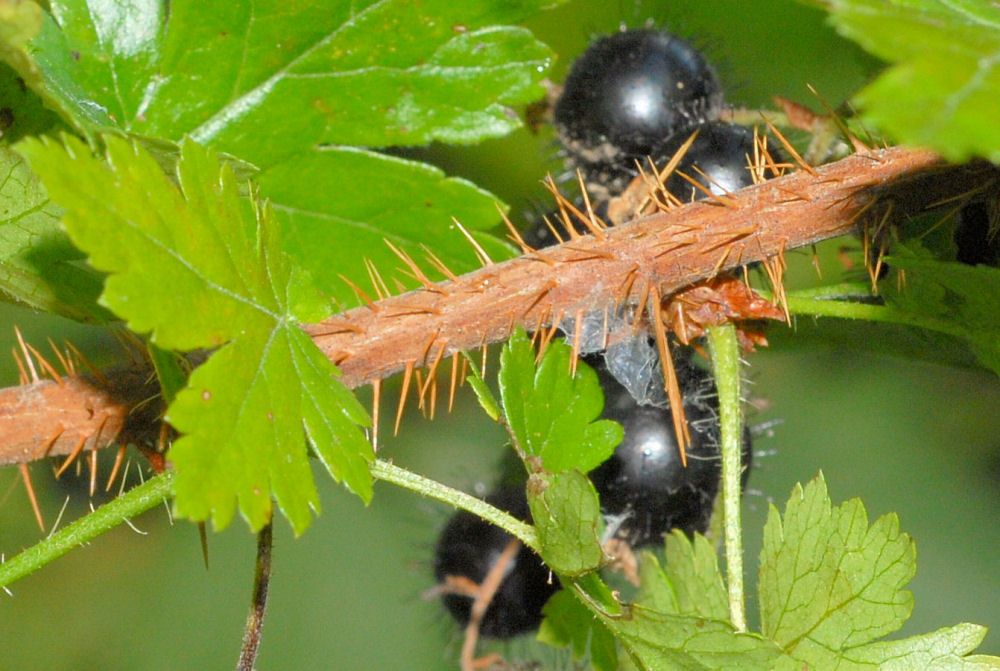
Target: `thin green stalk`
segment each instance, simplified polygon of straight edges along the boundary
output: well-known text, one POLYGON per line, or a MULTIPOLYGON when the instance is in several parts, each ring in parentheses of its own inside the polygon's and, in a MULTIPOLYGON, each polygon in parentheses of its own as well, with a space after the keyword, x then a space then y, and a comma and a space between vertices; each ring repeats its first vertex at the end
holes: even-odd
MULTIPOLYGON (((830 317, 890 323, 918 327, 958 337, 965 338, 969 334, 961 326, 954 323, 925 316, 913 314, 888 305, 881 305, 841 299, 844 295, 856 295, 849 290, 858 288, 853 283, 798 292, 788 292, 786 303, 791 315, 800 315, 830 317)), ((772 299, 774 294, 765 290, 756 290, 763 298, 772 299)))
POLYGON ((516 537, 525 545, 537 553, 541 551, 537 535, 533 527, 519 520, 476 497, 446 486, 383 460, 376 460, 370 471, 375 478, 389 482, 470 512, 499 527, 516 537))
POLYGON ((734 325, 708 328, 708 338, 720 404, 723 509, 724 513, 724 540, 727 571, 727 581, 731 620, 736 631, 743 632, 748 628, 746 624, 740 507, 741 487, 742 417, 740 401, 740 386, 741 380, 739 347, 734 325))
POLYGON ((30 574, 84 543, 161 503, 172 494, 173 471, 165 471, 111 501, 0 565, 0 589, 30 574))

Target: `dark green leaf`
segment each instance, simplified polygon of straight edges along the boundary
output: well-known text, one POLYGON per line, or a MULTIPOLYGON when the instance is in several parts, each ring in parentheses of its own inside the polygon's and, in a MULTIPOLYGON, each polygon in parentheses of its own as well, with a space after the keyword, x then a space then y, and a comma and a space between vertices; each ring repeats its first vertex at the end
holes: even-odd
POLYGON ((855 98, 866 120, 888 133, 898 142, 933 147, 952 160, 960 161, 979 155, 1000 162, 1000 128, 995 121, 996 101, 1000 95, 1000 15, 994 3, 983 0, 964 0, 953 2, 934 0, 825 0, 825 4, 838 30, 875 55, 894 64, 855 98))
POLYGON ((906 271, 906 284, 900 291, 888 286, 884 292, 889 303, 909 313, 934 320, 940 324, 940 329, 965 338, 982 365, 1000 374, 1000 314, 995 307, 1000 304, 1000 269, 984 266, 971 266, 955 262, 936 261, 912 242, 908 247, 901 244, 895 245, 889 263, 906 271))
POLYGON ((576 470, 557 473, 534 473, 529 476, 527 494, 533 522, 539 537, 542 558, 548 566, 561 575, 575 576, 591 572, 599 568, 605 559, 599 540, 602 519, 597 494, 589 478, 576 470))
POLYGON ((42 18, 36 7, 22 17, 23 29, 9 39, 9 59, 30 84, 82 129, 111 125, 142 135, 179 141, 186 135, 264 167, 323 142, 373 146, 425 144, 432 141, 470 143, 504 134, 520 125, 519 115, 507 106, 542 98, 541 81, 552 53, 523 29, 498 25, 522 20, 540 9, 541 1, 501 3, 480 0, 461 3, 388 1, 287 3, 280 0, 259 0, 217 4, 179 2, 168 5, 158 0, 140 0, 128 3, 95 3, 82 0, 51 0, 51 17, 42 18), (29 51, 23 46, 41 28, 29 51))
POLYGON ((0 147, 0 257, 0 297, 81 321, 104 322, 112 316, 96 303, 104 278, 84 263, 84 254, 75 248, 59 225, 62 209, 49 199, 46 189, 17 153, 5 147, 0 147))
MULTIPOLYGON (((467 230, 476 232, 494 227, 499 219, 496 198, 464 180, 446 177, 442 171, 428 165, 351 147, 326 147, 296 155, 262 173, 259 177, 262 193, 273 205, 286 233, 286 246, 296 263, 311 272, 319 287, 343 304, 351 305, 358 300, 341 275, 370 287, 366 261, 378 269, 394 291, 396 278, 408 286, 416 285, 411 272, 389 247, 387 241, 419 263, 426 274, 436 281, 444 277, 425 260, 429 248, 455 275, 480 267, 472 246, 452 222, 457 219, 467 230), (392 268, 400 268, 403 272, 391 273, 392 268)), ((479 239, 496 261, 511 256, 511 249, 488 235, 479 239)))
POLYGON ((140 333, 151 331, 158 347, 181 350, 222 346, 191 376, 188 388, 180 392, 168 411, 169 421, 185 435, 175 442, 169 455, 177 471, 176 506, 180 513, 200 521, 211 517, 220 529, 231 521, 236 502, 254 529, 270 521, 272 494, 298 533, 309 525, 309 508, 319 509, 308 461, 305 435, 331 474, 367 501, 371 495, 371 479, 367 466, 374 454, 358 426, 369 422, 364 410, 337 379, 337 369, 325 359, 296 324, 320 319, 331 310, 305 276, 290 265, 281 248, 272 214, 265 206, 258 209, 256 220, 246 216, 231 168, 219 165, 216 156, 191 141, 183 145, 175 187, 147 152, 116 137, 106 137, 107 161, 93 157, 82 142, 66 137, 66 149, 51 142, 27 141, 21 147, 48 188, 66 209, 63 223, 76 244, 88 252, 92 265, 111 274, 101 299, 140 333))
POLYGON ((622 439, 622 426, 609 420, 598 420, 603 408, 603 395, 595 372, 583 362, 578 362, 576 376, 569 377, 571 348, 560 340, 550 343, 536 370, 534 350, 523 330, 517 330, 502 351, 499 384, 506 417, 520 447, 526 454, 541 457, 545 470, 555 472, 576 468, 587 472, 608 459, 622 439))

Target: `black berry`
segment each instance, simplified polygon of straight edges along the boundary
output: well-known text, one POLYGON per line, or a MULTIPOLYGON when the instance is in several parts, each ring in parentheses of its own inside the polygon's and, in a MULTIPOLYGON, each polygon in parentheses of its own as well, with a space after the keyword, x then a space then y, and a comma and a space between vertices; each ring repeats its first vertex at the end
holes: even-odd
MULTIPOLYGON (((559 582, 537 556, 523 544, 506 570, 502 583, 488 606, 480 625, 480 635, 493 638, 509 638, 537 629, 542 619, 542 608, 550 596, 559 589, 559 582)), ((434 570, 437 582, 442 585, 448 576, 466 578, 476 584, 480 584, 513 538, 508 533, 468 512, 459 511, 447 524, 438 541, 434 570)), ((485 500, 522 520, 530 521, 530 515, 523 487, 503 486, 485 500)), ((445 592, 441 601, 457 622, 464 627, 469 621, 473 597, 445 592)))
POLYGON ((676 131, 717 116, 722 104, 722 89, 713 69, 690 44, 666 32, 649 29, 623 31, 597 40, 574 63, 566 79, 562 93, 555 106, 554 118, 558 134, 572 161, 578 164, 631 164, 633 159, 653 154, 659 144, 676 131))
MULTIPOLYGON (((698 135, 684 155, 673 174, 667 181, 667 190, 683 202, 707 198, 706 194, 676 173, 681 172, 696 180, 703 187, 720 196, 731 193, 754 183, 750 167, 754 162, 755 151, 753 130, 743 126, 721 122, 710 122, 697 127, 698 135)), ((693 133, 693 129, 676 134, 664 147, 659 165, 665 163, 693 133)), ((774 156, 775 150, 770 150, 776 161, 782 160, 774 156)))
MULTIPOLYGON (((664 534, 677 527, 689 535, 707 530, 718 488, 721 474, 719 441, 718 404, 714 383, 709 373, 684 362, 678 368, 691 442, 687 449, 687 467, 681 463, 670 409, 638 404, 629 392, 609 373, 599 357, 587 361, 597 370, 605 395, 604 417, 620 422, 624 430, 624 439, 609 460, 591 472, 590 476, 600 496, 602 509, 609 525, 620 524, 615 535, 634 547, 662 543, 664 534)), ((748 477, 751 454, 750 436, 747 431, 744 435, 743 464, 743 485, 748 477)))

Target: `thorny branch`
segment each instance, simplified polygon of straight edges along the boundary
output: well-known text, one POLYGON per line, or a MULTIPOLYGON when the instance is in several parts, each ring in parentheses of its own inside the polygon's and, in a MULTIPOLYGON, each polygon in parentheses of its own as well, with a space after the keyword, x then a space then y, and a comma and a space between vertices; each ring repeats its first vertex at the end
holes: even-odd
MULTIPOLYGON (((417 367, 435 366, 446 357, 506 339, 515 325, 535 330, 623 304, 643 304, 649 295, 667 296, 691 284, 746 263, 771 260, 789 250, 853 232, 864 218, 891 212, 893 217, 913 217, 946 201, 997 185, 997 171, 990 165, 948 166, 932 151, 897 148, 855 154, 840 161, 765 182, 713 202, 698 202, 536 252, 440 282, 426 281, 423 288, 370 303, 303 328, 328 358, 339 366, 345 384, 351 388, 378 381, 402 370, 409 377, 417 367)), ((20 463, 52 455, 102 447, 115 441, 134 409, 150 397, 146 385, 121 386, 114 378, 105 383, 79 377, 57 381, 48 380, 0 390, 0 465, 20 463)))

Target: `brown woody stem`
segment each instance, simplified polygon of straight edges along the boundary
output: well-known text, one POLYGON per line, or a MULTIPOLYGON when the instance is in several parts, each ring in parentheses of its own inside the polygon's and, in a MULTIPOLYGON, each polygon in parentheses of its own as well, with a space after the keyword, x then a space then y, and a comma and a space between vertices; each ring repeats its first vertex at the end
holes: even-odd
MULTIPOLYGON (((893 217, 905 218, 997 183, 996 169, 984 164, 945 166, 933 152, 895 147, 856 155, 812 170, 804 170, 739 191, 721 202, 700 202, 606 230, 601 237, 588 236, 487 267, 462 276, 341 313, 321 323, 302 326, 325 355, 340 367, 345 385, 354 388, 411 367, 422 367, 453 353, 505 340, 516 325, 533 329, 579 315, 639 301, 653 289, 665 297, 690 284, 743 264, 769 259, 790 250, 855 231, 860 218, 884 213, 890 204, 893 217)), ((120 387, 74 378, 0 390, 0 465, 24 462, 51 454, 70 454, 82 439, 87 450, 102 447, 119 435, 131 411, 150 395, 141 386, 120 387)))

